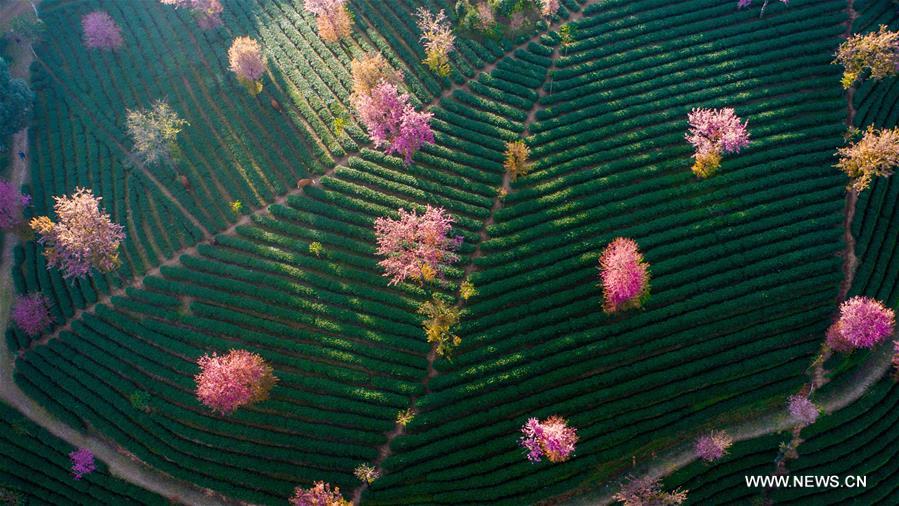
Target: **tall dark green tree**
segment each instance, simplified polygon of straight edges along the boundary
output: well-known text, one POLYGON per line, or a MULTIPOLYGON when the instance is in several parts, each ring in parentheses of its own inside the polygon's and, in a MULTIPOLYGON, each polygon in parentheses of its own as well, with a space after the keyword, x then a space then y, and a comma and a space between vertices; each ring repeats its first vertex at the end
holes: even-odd
POLYGON ((30 120, 32 115, 34 99, 34 94, 24 80, 12 78, 10 74, 7 63, 0 57, 0 143, 6 137, 24 128, 30 120))

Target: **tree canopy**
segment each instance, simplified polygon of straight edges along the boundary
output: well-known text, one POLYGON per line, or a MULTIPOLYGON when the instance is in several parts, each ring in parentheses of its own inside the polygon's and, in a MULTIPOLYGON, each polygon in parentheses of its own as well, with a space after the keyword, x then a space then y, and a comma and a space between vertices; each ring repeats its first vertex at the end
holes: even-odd
POLYGON ((34 95, 26 82, 21 79, 13 78, 10 73, 6 61, 0 57, 0 140, 26 127, 31 118, 33 109, 34 95))

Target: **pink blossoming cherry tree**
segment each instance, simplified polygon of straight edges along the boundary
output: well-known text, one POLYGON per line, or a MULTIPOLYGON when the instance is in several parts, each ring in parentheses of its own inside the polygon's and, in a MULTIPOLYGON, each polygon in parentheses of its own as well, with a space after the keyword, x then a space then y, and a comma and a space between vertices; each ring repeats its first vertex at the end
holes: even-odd
POLYGON ((685 137, 688 142, 694 147, 695 151, 693 156, 695 160, 692 170, 699 178, 706 178, 715 173, 720 166, 721 160, 723 154, 737 153, 749 144, 749 134, 747 130, 748 120, 743 123, 732 108, 717 109, 695 108, 688 115, 689 129, 685 137))
POLYGON ((294 494, 289 501, 291 506, 350 506, 353 504, 341 496, 339 487, 331 487, 331 485, 322 481, 314 482, 314 486, 307 489, 299 487, 295 489, 294 494))
POLYGON ((694 451, 697 457, 702 459, 708 462, 712 462, 723 457, 733 442, 730 436, 724 431, 714 431, 700 436, 696 441, 694 445, 694 451))
POLYGON ((96 467, 93 453, 88 448, 79 448, 69 454, 71 462, 71 468, 74 479, 79 480, 85 475, 89 474, 95 471, 96 467))
POLYGON ((449 237, 454 220, 444 209, 427 206, 423 214, 399 209, 399 218, 380 217, 376 220, 374 226, 378 245, 376 254, 386 258, 378 263, 385 271, 384 275, 391 278, 389 285, 397 284, 409 278, 422 282, 432 280, 436 276, 441 276, 447 267, 460 259, 455 252, 462 243, 462 236, 449 237))
POLYGON ((836 352, 846 352, 859 348, 870 348, 884 341, 888 336, 892 335, 895 329, 895 312, 880 302, 869 297, 858 296, 848 299, 840 305, 840 317, 827 331, 827 345, 836 352))
POLYGON ((613 496, 613 500, 620 502, 625 506, 676 506, 682 504, 687 498, 687 491, 679 489, 671 492, 662 490, 660 482, 658 478, 652 478, 647 476, 642 478, 632 478, 622 485, 619 491, 613 496))
POLYGON ((425 144, 434 142, 434 136, 430 127, 431 113, 415 111, 408 94, 401 94, 395 84, 383 81, 366 94, 353 95, 352 102, 376 147, 384 147, 387 154, 398 154, 403 156, 404 163, 409 164, 414 154, 425 144))
POLYGON ((16 300, 12 310, 12 319, 19 328, 28 335, 33 337, 39 334, 53 322, 53 318, 49 312, 50 303, 46 296, 41 293, 33 293, 28 295, 18 297, 16 300))
POLYGON ((809 399, 803 395, 795 394, 788 399, 788 410, 792 419, 801 425, 805 426, 814 423, 819 415, 819 408, 809 399))
POLYGON ((98 10, 84 15, 81 21, 83 33, 83 43, 88 48, 94 49, 113 50, 119 48, 123 44, 123 40, 120 27, 107 12, 98 10))
POLYGON ((649 295, 649 267, 639 250, 637 243, 633 240, 628 238, 615 238, 606 248, 601 255, 599 261, 600 276, 604 297, 604 303, 603 308, 606 313, 613 313, 627 309, 641 307, 649 295))
POLYGON ((195 378, 197 399, 203 404, 218 413, 227 415, 242 407, 267 399, 270 391, 277 381, 270 366, 258 355, 245 350, 232 350, 224 355, 205 355, 198 360, 200 371, 195 378))
POLYGON ((44 254, 47 260, 47 269, 60 268, 65 279, 85 277, 93 267, 104 273, 111 272, 119 266, 118 249, 120 243, 124 238, 124 230, 122 226, 112 222, 110 216, 99 208, 102 197, 94 197, 90 189, 78 188, 72 196, 56 196, 54 208, 58 221, 54 223, 49 217, 44 216, 33 218, 29 225, 41 236, 38 243, 44 246, 44 254))
POLYGON ((527 459, 532 462, 539 462, 545 457, 551 462, 555 463, 567 461, 573 453, 578 439, 575 428, 569 427, 565 419, 558 416, 553 416, 541 421, 536 418, 529 418, 521 429, 523 435, 520 440, 520 445, 528 451, 527 459))

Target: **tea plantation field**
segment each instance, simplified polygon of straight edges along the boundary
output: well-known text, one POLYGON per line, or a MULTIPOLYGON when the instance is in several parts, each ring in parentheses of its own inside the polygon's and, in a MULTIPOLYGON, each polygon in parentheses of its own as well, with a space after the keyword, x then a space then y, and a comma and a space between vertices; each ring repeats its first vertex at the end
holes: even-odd
MULTIPOLYGON (((39 7, 48 35, 37 46, 31 86, 38 95, 30 135, 32 216, 49 214, 55 196, 90 187, 125 231, 119 270, 71 282, 46 266, 41 247, 32 241, 16 247, 13 280, 17 293, 40 291, 50 298, 56 325, 35 339, 12 327, 5 333, 16 385, 61 422, 112 442, 165 475, 253 504, 286 504, 295 487, 325 481, 371 505, 526 504, 567 500, 617 483, 630 470, 709 430, 777 409, 804 384, 834 313, 844 272, 846 177, 832 167, 849 119, 839 67, 830 63, 850 20, 846 0, 797 0, 737 10, 735 0, 563 0, 559 13, 522 34, 497 39, 459 34, 448 78, 423 67, 415 7, 454 10, 450 0, 350 0, 353 33, 338 43, 323 43, 302 0, 223 0, 222 28, 202 31, 189 12, 152 1, 43 0, 39 7), (375 149, 350 105, 352 58, 376 49, 401 73, 416 105, 433 113, 434 143, 424 146, 409 166, 375 149), (375 253, 374 219, 429 205, 442 207, 455 217, 454 232, 465 239, 444 286, 388 285, 375 253), (227 416, 212 414, 194 396, 198 356, 236 348, 260 354, 280 378, 268 400, 227 416), (752 143, 707 180, 690 173, 692 149, 683 136, 693 107, 733 107, 748 123, 752 143), (651 267, 652 296, 641 310, 604 314, 596 264, 603 248, 618 236, 634 238, 651 267), (125 114, 163 97, 189 124, 178 137, 175 162, 149 167, 130 159, 125 114), (436 290, 453 298, 467 277, 478 290, 464 307, 453 360, 434 356, 416 309, 436 290), (561 464, 527 462, 518 442, 525 420, 559 414, 579 431, 575 456, 561 464), (258 39, 269 60, 262 93, 251 97, 228 71, 227 46, 240 34, 258 39), (100 8, 121 24, 124 46, 113 52, 89 51, 81 43, 80 16, 100 8), (534 165, 530 174, 509 182, 502 169, 506 142, 526 138, 534 165), (361 490, 353 468, 377 460, 384 475, 361 490), (412 406, 417 416, 396 436, 396 413, 412 406), (130 399, 145 391, 149 409, 136 409, 130 399), (561 26, 574 27, 569 44, 560 37, 561 26)), ((866 490, 779 490, 769 495, 777 504, 891 504, 899 501, 896 416, 899 388, 886 376, 860 400, 803 431, 799 455, 788 467, 802 474, 868 474, 866 490)), ((66 479, 68 445, 29 425, 23 438, 9 433, 15 411, 0 405, 0 487, 20 490, 39 504, 158 504, 165 499, 99 472, 79 483, 66 479)), ((850 291, 899 305, 899 180, 879 179, 859 197, 850 229, 859 263, 850 291)), ((690 488, 689 504, 738 504, 761 495, 743 486, 743 474, 771 474, 783 433, 737 443, 716 465, 694 463, 666 478, 665 486, 690 488)), ((860 85, 852 97, 857 127, 897 125, 899 83, 889 78, 860 85)), ((895 4, 887 0, 855 0, 852 32, 899 27, 895 4)), ((835 383, 865 363, 866 353, 831 359, 835 383)))

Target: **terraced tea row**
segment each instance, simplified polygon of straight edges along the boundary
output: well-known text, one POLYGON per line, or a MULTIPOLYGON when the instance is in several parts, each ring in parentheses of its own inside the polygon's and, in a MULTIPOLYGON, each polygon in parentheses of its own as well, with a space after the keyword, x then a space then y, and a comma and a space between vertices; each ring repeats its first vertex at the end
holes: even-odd
POLYGON ((21 504, 67 504, 89 506, 99 504, 167 505, 163 498, 110 476, 102 462, 97 462, 97 470, 79 481, 72 480, 68 453, 74 449, 25 418, 7 405, 0 404, 0 487, 4 499, 12 504, 20 504, 12 501, 16 496, 22 500, 21 504))
MULTIPOLYGON (((398 411, 407 408, 410 395, 421 395, 428 349, 415 310, 427 291, 409 284, 388 288, 374 257, 372 223, 377 216, 395 214, 396 208, 440 204, 457 217, 457 231, 466 238, 463 255, 473 252, 501 181, 504 140, 514 138, 524 126, 501 119, 493 111, 532 105, 536 93, 510 94, 507 102, 490 102, 490 109, 461 108, 462 103, 488 103, 485 96, 458 90, 435 110, 436 144, 423 149, 412 166, 405 168, 400 161, 366 149, 316 185, 254 217, 252 226, 238 226, 236 236, 218 235, 214 245, 199 245, 199 257, 181 256, 179 267, 162 267, 161 277, 146 277, 141 288, 128 288, 128 297, 113 297, 113 307, 101 306, 72 323, 72 331, 36 349, 17 362, 17 383, 57 415, 75 426, 87 421, 156 468, 239 498, 268 503, 283 500, 294 486, 325 480, 351 491, 355 465, 373 460, 398 411), (280 381, 269 402, 230 418, 211 417, 193 398, 194 359, 208 349, 220 350, 238 346, 259 353, 272 363, 280 381), (153 412, 147 416, 131 407, 127 398, 139 389, 151 393, 153 412), (313 241, 324 247, 320 256, 309 251, 313 241)), ((481 76, 478 89, 499 97, 520 86, 497 75, 514 66, 517 76, 543 76, 549 49, 535 43, 512 61, 501 62, 492 76, 481 76)), ((449 274, 455 283, 462 274, 458 268, 449 274)))
POLYGON ((770 12, 763 21, 717 2, 681 4, 614 1, 588 7, 571 46, 561 50, 531 131, 534 172, 517 183, 490 227, 472 278, 478 289, 462 328, 463 344, 453 364, 439 363, 442 374, 429 383, 433 392, 420 400, 421 411, 384 466, 389 472, 372 486, 371 502, 446 503, 471 500, 515 504, 528 503, 599 480, 639 459, 714 421, 788 395, 797 388, 828 323, 840 276, 842 181, 830 167, 834 147, 841 143, 845 110, 829 60, 845 22, 844 2, 798 2, 782 12, 770 12), (749 120, 754 144, 738 157, 725 160, 721 175, 698 183, 689 172, 689 148, 682 136, 690 107, 727 105, 749 120), (635 238, 652 266, 652 296, 644 312, 609 318, 601 313, 595 266, 598 253, 616 235, 635 238), (571 465, 533 465, 524 460, 517 445, 518 429, 527 417, 566 416, 581 436, 571 465), (791 43, 772 47, 769 41, 787 36, 791 43))

